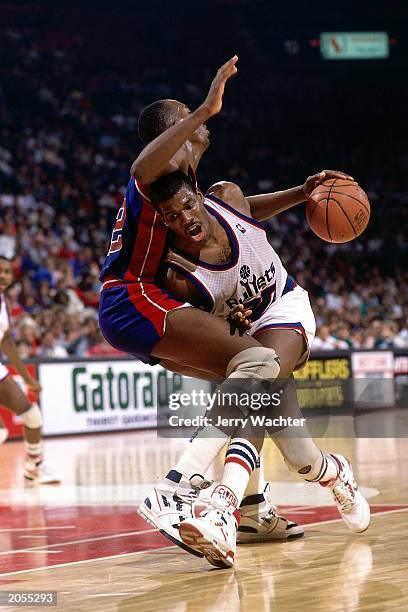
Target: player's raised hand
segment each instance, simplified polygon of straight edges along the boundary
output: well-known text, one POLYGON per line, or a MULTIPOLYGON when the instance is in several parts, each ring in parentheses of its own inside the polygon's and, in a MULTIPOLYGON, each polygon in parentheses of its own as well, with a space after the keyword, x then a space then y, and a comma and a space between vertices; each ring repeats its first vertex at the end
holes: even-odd
POLYGON ((222 107, 222 98, 224 93, 225 85, 229 78, 230 78, 237 73, 237 69, 236 64, 238 60, 238 56, 234 55, 231 59, 219 68, 215 77, 212 82, 206 98, 202 105, 208 113, 208 118, 220 112, 222 107))
POLYGON ((238 330, 240 336, 241 336, 250 329, 252 324, 250 318, 252 314, 252 310, 248 309, 245 309, 243 305, 240 304, 232 308, 227 319, 230 325, 230 334, 234 335, 236 330, 238 330))
POLYGON ((338 178, 346 180, 354 181, 353 177, 340 171, 330 170, 324 170, 319 173, 308 177, 303 185, 303 192, 306 200, 308 199, 313 190, 324 181, 330 179, 334 179, 338 178))

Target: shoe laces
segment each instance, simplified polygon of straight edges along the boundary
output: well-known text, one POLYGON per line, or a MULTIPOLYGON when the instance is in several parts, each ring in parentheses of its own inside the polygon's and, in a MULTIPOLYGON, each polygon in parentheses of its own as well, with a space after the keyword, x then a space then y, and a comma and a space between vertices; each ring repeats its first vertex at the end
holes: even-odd
POLYGON ((339 476, 333 483, 331 486, 333 494, 336 500, 340 505, 343 512, 349 512, 353 511, 355 502, 355 490, 353 486, 345 475, 342 471, 339 476))
POLYGON ((190 503, 195 501, 199 496, 201 491, 207 489, 212 485, 214 481, 207 480, 200 476, 201 480, 196 477, 199 475, 195 475, 194 479, 190 478, 188 482, 181 482, 177 488, 175 493, 175 497, 190 503))
POLYGON ((264 502, 266 505, 268 509, 266 516, 263 518, 268 518, 272 517, 274 518, 279 517, 279 515, 277 507, 272 503, 271 496, 270 486, 269 482, 268 482, 265 487, 263 494, 265 502, 264 502))

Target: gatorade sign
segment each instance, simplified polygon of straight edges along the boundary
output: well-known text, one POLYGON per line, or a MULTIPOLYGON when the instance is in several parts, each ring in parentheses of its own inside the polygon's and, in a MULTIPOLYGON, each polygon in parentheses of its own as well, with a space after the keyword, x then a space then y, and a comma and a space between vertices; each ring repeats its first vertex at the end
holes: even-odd
POLYGON ((106 431, 156 427, 157 407, 167 406, 169 395, 180 390, 183 384, 182 377, 157 366, 153 368, 140 362, 130 360, 116 361, 108 362, 91 361, 85 362, 40 364, 40 381, 43 386, 41 405, 43 416, 43 435, 106 431))

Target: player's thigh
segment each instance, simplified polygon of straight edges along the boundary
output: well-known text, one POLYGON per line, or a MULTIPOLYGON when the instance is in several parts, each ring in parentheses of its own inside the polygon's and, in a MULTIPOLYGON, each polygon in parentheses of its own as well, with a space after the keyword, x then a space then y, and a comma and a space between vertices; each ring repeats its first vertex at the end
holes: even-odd
POLYGON ((223 319, 194 308, 181 308, 167 313, 165 334, 154 347, 152 354, 156 358, 169 360, 195 369, 213 372, 224 378, 229 361, 237 354, 246 349, 256 346, 260 346, 260 342, 248 336, 231 335, 229 326, 223 319))
POLYGON ((178 374, 195 378, 209 381, 213 382, 220 383, 225 379, 214 372, 211 372, 200 369, 195 369, 190 366, 177 363, 172 360, 162 359, 161 358, 160 363, 162 367, 178 374))
POLYGON ((22 391, 13 378, 9 377, 0 383, 0 404, 17 414, 20 414, 24 412, 30 407, 30 403, 22 391))
POLYGON ((284 378, 289 377, 295 369, 300 359, 305 352, 306 348, 306 344, 303 335, 292 329, 287 329, 277 328, 275 329, 266 329, 257 334, 256 338, 263 346, 274 349, 280 360, 280 372, 279 377, 284 378))

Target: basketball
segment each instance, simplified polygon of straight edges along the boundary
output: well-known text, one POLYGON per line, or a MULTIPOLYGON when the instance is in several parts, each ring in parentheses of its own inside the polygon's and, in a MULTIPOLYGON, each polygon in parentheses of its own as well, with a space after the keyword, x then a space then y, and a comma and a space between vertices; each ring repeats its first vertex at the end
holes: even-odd
POLYGON ((307 222, 314 233, 323 240, 333 243, 343 243, 351 241, 362 233, 367 226, 370 216, 370 204, 366 194, 357 183, 349 180, 336 178, 324 181, 312 192, 307 202, 306 213, 307 222))

